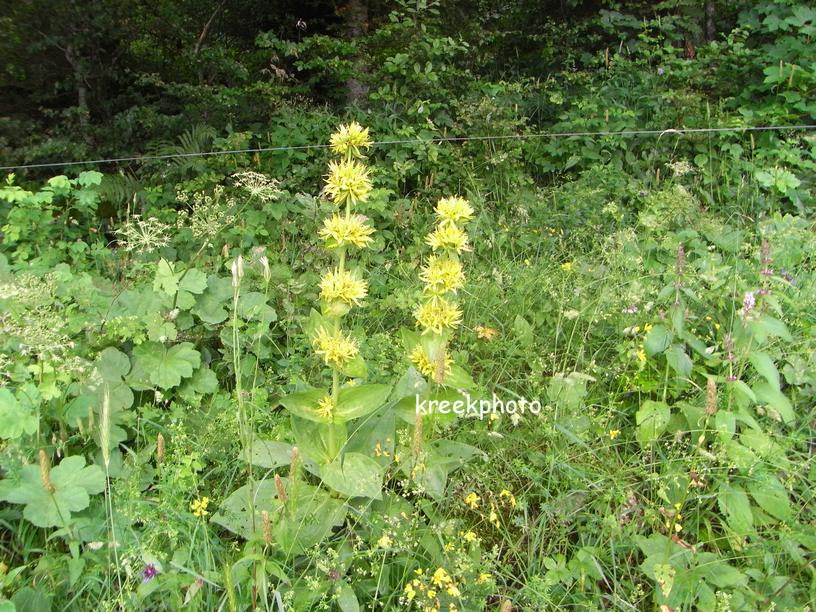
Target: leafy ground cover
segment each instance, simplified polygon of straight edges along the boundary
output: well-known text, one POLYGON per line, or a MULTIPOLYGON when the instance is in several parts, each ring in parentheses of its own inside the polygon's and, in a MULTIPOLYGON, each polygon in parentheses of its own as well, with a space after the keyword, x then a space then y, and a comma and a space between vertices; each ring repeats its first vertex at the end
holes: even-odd
MULTIPOLYGON (((615 131, 684 125, 728 127, 812 122, 814 11, 801 3, 749 2, 718 39, 690 51, 677 41, 694 20, 685 3, 666 21, 608 10, 560 35, 588 40, 548 51, 566 65, 553 79, 482 79, 468 62, 501 55, 506 39, 472 29, 451 38, 435 5, 403 6, 357 43, 316 35, 288 42, 268 33, 258 36, 258 49, 296 59, 301 81, 263 125, 189 127, 174 143, 152 142, 159 153, 228 152, 245 146, 326 145, 318 148, 143 160, 117 172, 91 165, 47 176, 36 170, 7 175, 0 198, 0 610, 92 609, 491 610, 603 609, 804 610, 816 599, 813 493, 816 366, 813 189, 816 142, 810 130, 596 135, 441 142, 446 136, 615 131), (338 47, 370 61, 368 105, 334 108, 296 101, 344 80, 353 62, 319 60, 338 47), (438 407, 500 397, 508 410, 479 418, 440 412, 438 407), (541 411, 510 414, 509 403, 538 401, 541 411), (628 46, 590 48, 619 32, 628 46), (417 412, 417 402, 436 402, 436 412, 417 412)), ((13 143, 13 151, 36 160, 44 143, 13 143)))

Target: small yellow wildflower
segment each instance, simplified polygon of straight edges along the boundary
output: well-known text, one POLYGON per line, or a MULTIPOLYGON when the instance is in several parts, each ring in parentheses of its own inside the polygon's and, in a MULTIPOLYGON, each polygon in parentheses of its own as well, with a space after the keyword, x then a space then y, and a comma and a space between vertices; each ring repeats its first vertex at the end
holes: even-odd
POLYGON ((573 262, 566 262, 562 264, 561 265, 561 269, 565 271, 565 272, 569 272, 572 271, 573 267, 573 262))
POLYGON ((616 429, 613 429, 608 432, 608 434, 611 440, 615 439, 620 435, 621 431, 616 429))
POLYGON ((349 336, 344 335, 341 331, 328 332, 324 328, 320 328, 317 333, 314 342, 317 354, 322 357, 326 365, 337 367, 345 365, 357 355, 359 350, 356 342, 349 336))
POLYGON ((473 219, 474 211, 467 200, 458 196, 447 197, 439 200, 435 208, 436 214, 442 222, 454 223, 465 222, 473 219))
POLYGON ((321 417, 328 419, 332 417, 334 411, 335 405, 332 399, 328 394, 318 401, 318 412, 321 417))
POLYGON ((653 329, 653 325, 649 323, 645 323, 647 324, 644 324, 643 329, 644 333, 648 333, 653 329))
POLYGON ((377 542, 377 546, 381 548, 389 548, 393 545, 393 540, 385 533, 377 542))
POLYGON ((477 584, 483 584, 490 581, 492 579, 492 575, 489 573, 483 572, 478 575, 477 580, 476 579, 477 584))
POLYGON ((464 285, 464 276, 461 263, 456 260, 431 256, 426 264, 422 269, 420 273, 420 278, 426 285, 426 291, 433 295, 440 295, 449 292, 454 292, 464 285))
POLYGON ((207 509, 209 502, 209 497, 203 497, 200 499, 195 499, 191 504, 191 510, 194 516, 199 517, 203 517, 209 514, 207 509))
POLYGON ((369 136, 369 132, 368 128, 363 128, 358 122, 353 122, 347 125, 341 125, 335 133, 331 135, 330 140, 331 149, 334 153, 345 156, 354 157, 362 157, 361 149, 369 149, 373 144, 369 136))
POLYGON ((442 297, 435 297, 424 303, 417 308, 414 314, 418 324, 429 331, 440 334, 449 329, 455 329, 461 321, 462 313, 461 309, 454 303, 442 297))
POLYGON ((444 588, 447 585, 452 583, 452 579, 448 573, 443 567, 439 567, 434 573, 432 577, 432 582, 435 586, 444 588))
POLYGON ((462 536, 465 541, 466 542, 470 543, 474 542, 478 540, 478 536, 472 531, 467 531, 462 534, 462 536))
POLYGON ((353 204, 363 201, 367 198, 371 190, 372 186, 366 166, 356 161, 329 162, 329 172, 323 192, 338 206, 348 203, 353 204))
POLYGON ((500 498, 507 498, 509 503, 512 508, 515 508, 517 504, 516 499, 512 492, 506 489, 505 489, 500 492, 500 498))
POLYGON ((407 601, 410 602, 415 598, 416 592, 413 586, 409 583, 404 586, 404 593, 407 601))
POLYGON ((643 348, 639 348, 636 354, 636 356, 640 363, 645 363, 646 361, 646 356, 645 352, 643 348))
POLYGON ((432 599, 436 597, 437 593, 435 590, 429 589, 427 593, 427 597, 430 599, 432 599))
POLYGON ((322 228, 318 231, 318 235, 325 240, 329 249, 351 246, 362 249, 368 246, 373 240, 370 236, 375 233, 373 228, 366 223, 367 217, 357 214, 346 217, 335 214, 324 220, 322 228))
POLYGON ((480 497, 474 492, 470 492, 464 499, 464 503, 470 507, 471 509, 476 510, 478 507, 480 501, 480 497))
POLYGON ((340 302, 350 305, 359 305, 361 300, 367 296, 367 283, 363 280, 359 279, 354 273, 344 270, 335 269, 327 272, 320 281, 320 294, 321 298, 329 302, 340 302))
POLYGON ((491 501, 491 510, 489 514, 489 518, 488 519, 491 524, 498 528, 500 524, 496 510, 495 506, 491 501))
POLYGON ((501 333, 499 331, 493 328, 481 325, 477 325, 474 329, 480 339, 491 341, 497 337, 501 333))
POLYGON ((439 250, 445 250, 459 252, 470 250, 467 234, 459 227, 451 223, 448 223, 443 225, 439 225, 432 233, 427 236, 426 242, 434 251, 439 250))
POLYGON ((437 381, 438 377, 443 379, 451 373, 451 367, 453 362, 446 350, 443 357, 444 368, 442 372, 442 377, 438 376, 440 368, 439 367, 440 364, 432 362, 427 356, 423 348, 418 345, 409 355, 410 360, 421 374, 427 378, 441 383, 441 381, 437 381))

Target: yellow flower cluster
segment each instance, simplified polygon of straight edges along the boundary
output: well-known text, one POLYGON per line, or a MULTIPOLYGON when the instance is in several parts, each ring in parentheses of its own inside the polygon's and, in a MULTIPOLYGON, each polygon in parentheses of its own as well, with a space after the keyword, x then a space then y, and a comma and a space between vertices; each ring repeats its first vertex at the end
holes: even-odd
POLYGON ((337 162, 329 162, 329 171, 324 188, 324 194, 338 206, 347 205, 353 205, 366 200, 372 188, 369 172, 366 166, 358 161, 350 160, 345 160, 337 162))
POLYGON ((324 220, 323 226, 318 233, 320 237, 326 241, 326 247, 330 249, 344 248, 350 246, 362 249, 368 246, 372 241, 371 235, 374 233, 374 229, 366 223, 367 219, 364 215, 354 214, 347 217, 335 214, 324 220))
POLYGON ((441 358, 434 362, 429 359, 424 349, 418 345, 413 350, 409 356, 410 361, 414 364, 417 370, 427 378, 437 381, 442 380, 450 374, 453 362, 447 351, 441 354, 441 358))
POLYGON ((318 412, 320 416, 324 418, 329 419, 333 416, 335 407, 335 403, 331 397, 327 395, 318 401, 318 412))
POLYGON ((196 499, 192 502, 190 507, 192 512, 194 516, 202 518, 210 513, 206 510, 210 501, 208 497, 203 497, 200 499, 196 499))
POLYGON ((367 222, 367 217, 352 212, 353 206, 367 199, 372 187, 368 168, 361 160, 364 151, 372 145, 368 130, 355 122, 340 126, 330 139, 331 150, 341 158, 330 162, 323 192, 337 207, 344 207, 324 220, 318 234, 325 242, 326 248, 334 252, 336 265, 324 273, 319 284, 324 321, 317 329, 312 339, 316 353, 332 370, 332 392, 317 403, 320 416, 331 418, 336 407, 341 381, 341 370, 359 354, 359 348, 355 340, 341 330, 341 320, 352 306, 358 306, 368 293, 368 284, 358 273, 347 268, 346 256, 348 247, 365 248, 371 243, 374 230, 367 222))
POLYGON ((432 296, 430 300, 426 301, 417 308, 414 314, 418 324, 426 330, 437 334, 441 334, 448 330, 456 329, 461 321, 462 313, 458 305, 444 297, 438 296, 432 296))
MULTIPOLYGON (((420 568, 414 571, 415 577, 404 586, 402 602, 410 607, 414 603, 425 612, 439 612, 442 608, 441 596, 457 599, 461 597, 461 592, 456 583, 444 567, 439 567, 431 574, 420 568)), ((454 601, 450 601, 445 609, 451 612, 458 612, 459 609, 454 601)))
POLYGON ((440 223, 432 233, 427 236, 426 243, 435 251, 439 250, 459 253, 470 250, 469 241, 468 236, 464 230, 452 223, 440 223))
POLYGON ((330 145, 333 152, 345 158, 358 158, 362 156, 362 150, 370 148, 373 143, 370 138, 368 128, 363 128, 358 122, 353 122, 347 125, 341 125, 335 133, 330 137, 330 145))
POLYGON ((440 199, 435 210, 437 216, 442 223, 456 224, 470 221, 473 217, 474 211, 467 200, 458 196, 440 199))
POLYGON ((464 285, 464 276, 461 263, 457 260, 434 255, 429 258, 427 263, 422 269, 420 273, 420 278, 425 284, 427 293, 433 295, 442 295, 449 292, 455 292, 464 285))
POLYGON ((416 308, 414 315, 424 334, 431 333, 440 336, 457 328, 462 318, 462 312, 458 305, 450 299, 450 295, 455 293, 464 286, 464 276, 458 254, 469 249, 467 233, 458 224, 465 223, 473 218, 474 212, 468 201, 458 196, 440 199, 435 208, 437 220, 435 229, 427 236, 426 241, 434 252, 421 269, 420 278, 425 285, 424 292, 424 301, 416 308))
POLYGON ((337 269, 326 272, 320 281, 320 297, 328 302, 341 302, 348 305, 359 305, 361 300, 367 296, 367 283, 358 278, 356 274, 343 270, 337 269))
POLYGON ((326 364, 331 367, 342 367, 357 356, 359 349, 357 344, 351 337, 344 334, 340 330, 328 331, 324 328, 320 328, 317 332, 314 342, 316 353, 321 356, 326 364))

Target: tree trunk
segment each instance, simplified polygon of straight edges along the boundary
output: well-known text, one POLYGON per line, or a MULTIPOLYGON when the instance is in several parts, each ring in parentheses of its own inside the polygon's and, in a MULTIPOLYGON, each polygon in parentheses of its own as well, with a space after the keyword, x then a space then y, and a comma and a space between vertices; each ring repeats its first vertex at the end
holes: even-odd
MULTIPOLYGON (((344 35, 350 39, 355 39, 364 35, 368 29, 368 0, 351 0, 341 9, 344 19, 344 35)), ((353 105, 361 103, 365 98, 368 92, 368 87, 356 78, 355 75, 346 80, 348 104, 353 105)), ((364 74, 367 70, 362 60, 358 58, 354 63, 355 74, 364 74)))
POLYGON ((714 40, 716 36, 716 31, 714 19, 715 17, 715 0, 706 0, 705 5, 705 23, 706 39, 710 42, 714 40))
POLYGON ((76 52, 72 45, 68 45, 64 50, 64 54, 74 73, 77 93, 77 104, 79 111, 79 115, 80 125, 87 139, 88 136, 87 130, 89 123, 90 113, 88 99, 88 92, 87 73, 83 62, 76 52))

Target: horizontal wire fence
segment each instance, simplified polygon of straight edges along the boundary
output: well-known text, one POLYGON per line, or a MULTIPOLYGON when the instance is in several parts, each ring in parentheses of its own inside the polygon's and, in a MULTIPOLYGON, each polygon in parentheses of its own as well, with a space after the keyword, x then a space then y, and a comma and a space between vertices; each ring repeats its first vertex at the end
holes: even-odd
MULTIPOLYGON (((452 143, 474 141, 487 141, 581 137, 679 135, 709 133, 736 133, 791 130, 792 131, 807 131, 816 129, 816 123, 785 126, 712 127, 704 128, 681 128, 605 131, 550 132, 526 134, 445 137, 426 139, 387 140, 373 142, 374 146, 418 144, 452 143)), ((57 162, 0 166, 0 170, 13 170, 93 164, 108 164, 112 163, 226 155, 305 150, 329 148, 330 144, 311 144, 307 145, 280 146, 227 150, 167 154, 149 155, 136 155, 124 157, 87 160, 76 160, 57 162)))

